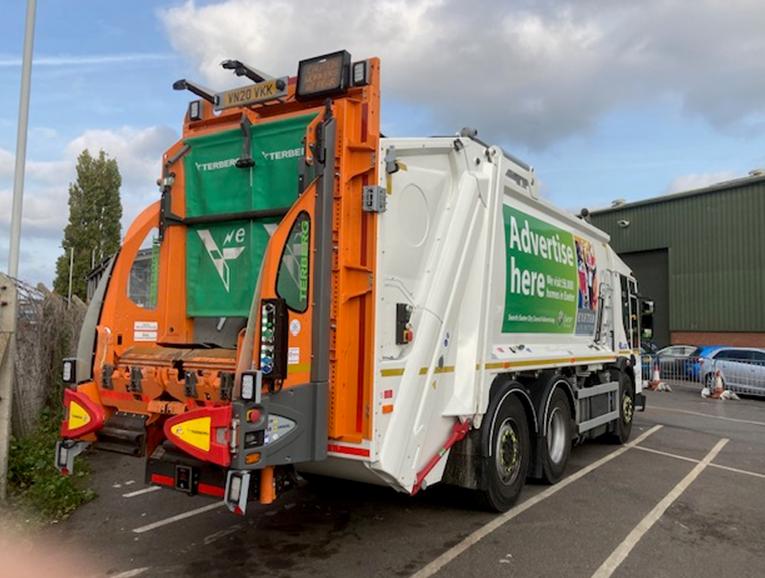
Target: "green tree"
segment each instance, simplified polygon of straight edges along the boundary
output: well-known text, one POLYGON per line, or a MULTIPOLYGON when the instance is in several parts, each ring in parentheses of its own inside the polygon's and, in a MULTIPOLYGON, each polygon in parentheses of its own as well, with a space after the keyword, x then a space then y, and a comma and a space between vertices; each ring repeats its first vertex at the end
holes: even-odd
POLYGON ((70 259, 70 248, 74 253, 74 262, 72 278, 72 293, 85 300, 87 288, 86 276, 91 269, 93 261, 97 262, 117 251, 120 243, 122 208, 120 197, 121 178, 116 160, 110 158, 103 150, 99 151, 98 157, 93 157, 86 148, 78 157, 76 171, 76 181, 69 186, 69 222, 65 229, 62 245, 65 253, 57 259, 54 286, 55 291, 62 295, 68 295, 70 259))

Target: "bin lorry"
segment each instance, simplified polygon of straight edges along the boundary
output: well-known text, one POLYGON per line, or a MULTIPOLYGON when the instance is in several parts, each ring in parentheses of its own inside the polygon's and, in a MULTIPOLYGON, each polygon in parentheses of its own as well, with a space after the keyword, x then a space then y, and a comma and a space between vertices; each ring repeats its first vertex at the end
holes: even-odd
POLYGON ((412 495, 440 481, 473 489, 485 506, 500 512, 512 507, 528 477, 554 483, 563 476, 573 444, 603 434, 622 444, 629 438, 636 405, 644 404, 639 359, 641 302, 632 272, 609 246, 607 234, 540 197, 534 169, 466 128, 451 137, 393 138, 380 133, 380 60, 353 60, 347 50, 299 61, 297 76, 271 77, 237 60, 222 65, 250 83, 218 94, 184 78, 173 85, 198 96, 188 104, 181 138, 163 154, 158 198, 130 226, 119 251, 106 265, 84 319, 76 356, 64 361, 64 415, 54 461, 64 475, 73 471, 75 457, 89 446, 146 458, 146 483, 222 498, 233 512, 244 513, 249 500, 267 504, 295 485, 299 472, 385 485, 412 495))

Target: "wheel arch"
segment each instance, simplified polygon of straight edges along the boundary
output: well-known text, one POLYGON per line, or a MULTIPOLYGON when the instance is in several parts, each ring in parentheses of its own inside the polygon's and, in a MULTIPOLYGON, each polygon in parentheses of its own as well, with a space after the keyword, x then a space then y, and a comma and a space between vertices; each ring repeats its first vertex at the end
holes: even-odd
POLYGON ((629 377, 632 382, 633 390, 636 386, 635 365, 633 354, 632 358, 622 357, 618 357, 615 363, 611 367, 623 372, 629 377))
POLYGON ((567 373, 556 369, 542 372, 532 380, 532 384, 543 384, 543 387, 530 387, 531 397, 536 415, 540 417, 540 421, 536 433, 541 437, 545 437, 547 425, 546 422, 550 404, 555 391, 559 388, 563 389, 570 407, 572 418, 576 419, 578 413, 576 407, 575 397, 571 381, 572 375, 567 375, 567 373))
POLYGON ((515 396, 520 400, 526 414, 527 420, 530 427, 529 432, 530 436, 537 437, 539 428, 538 418, 531 393, 526 385, 509 374, 500 374, 495 379, 491 386, 489 402, 485 416, 491 419, 488 430, 489 437, 493 433, 494 423, 495 408, 502 404, 507 397, 511 395, 515 396), (507 385, 508 387, 507 391, 501 392, 501 389, 507 385))
POLYGON ((481 469, 485 451, 488 456, 493 450, 490 441, 496 426, 495 419, 497 408, 510 396, 517 398, 523 407, 529 431, 528 431, 533 459, 535 450, 533 441, 537 436, 537 417, 528 387, 511 374, 497 374, 491 385, 487 405, 482 414, 480 426, 470 431, 466 437, 455 444, 450 451, 442 481, 461 487, 479 490, 486 489, 486 478, 482 476, 481 469))

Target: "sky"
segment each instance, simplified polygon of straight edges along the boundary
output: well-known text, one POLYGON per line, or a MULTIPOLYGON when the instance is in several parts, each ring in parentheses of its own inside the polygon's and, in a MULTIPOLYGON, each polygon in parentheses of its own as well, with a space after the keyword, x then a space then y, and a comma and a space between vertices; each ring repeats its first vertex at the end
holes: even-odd
MULTIPOLYGON (((572 211, 608 206, 615 198, 632 201, 695 188, 741 176, 765 165, 765 11, 758 0, 630 1, 476 0, 286 0, 156 1, 38 0, 22 234, 20 277, 28 282, 51 284, 67 218, 67 187, 73 179, 76 157, 83 149, 104 150, 118 161, 123 180, 123 232, 142 207, 159 198, 156 186, 162 152, 177 140, 189 95, 171 90, 172 81, 186 76, 219 91, 237 84, 218 64, 226 58, 237 58, 275 75, 295 74, 299 59, 347 48, 355 58, 382 57, 382 130, 388 136, 450 135, 467 125, 478 129, 480 136, 533 165, 546 199, 572 211)), ((24 0, 5 1, 0 26, 0 268, 6 270, 25 10, 24 0)))

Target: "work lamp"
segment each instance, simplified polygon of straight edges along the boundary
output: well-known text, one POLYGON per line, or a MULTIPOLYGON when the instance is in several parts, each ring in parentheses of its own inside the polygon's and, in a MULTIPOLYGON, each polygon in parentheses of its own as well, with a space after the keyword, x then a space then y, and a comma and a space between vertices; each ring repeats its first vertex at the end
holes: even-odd
POLYGON ((67 358, 63 360, 62 375, 62 381, 67 384, 74 384, 76 381, 76 358, 67 358))

